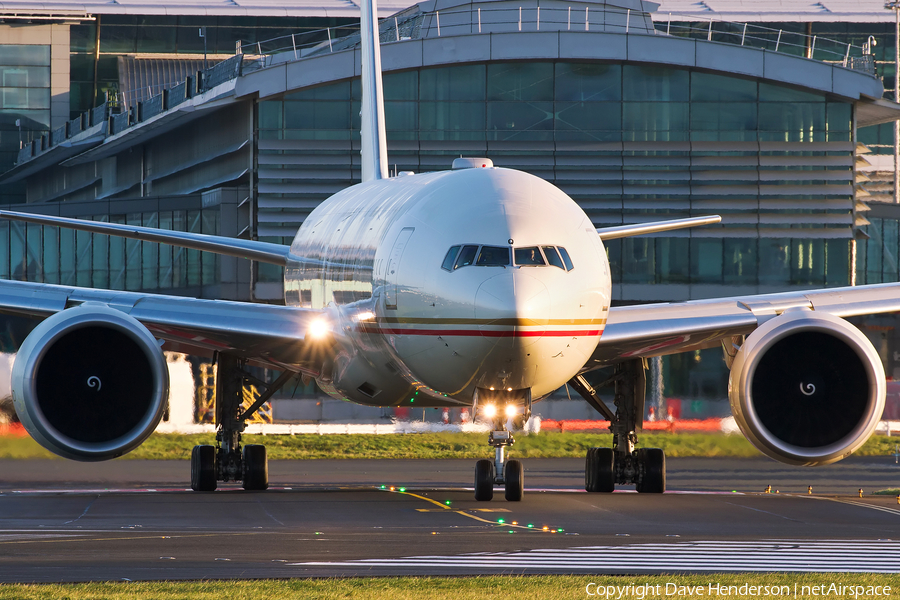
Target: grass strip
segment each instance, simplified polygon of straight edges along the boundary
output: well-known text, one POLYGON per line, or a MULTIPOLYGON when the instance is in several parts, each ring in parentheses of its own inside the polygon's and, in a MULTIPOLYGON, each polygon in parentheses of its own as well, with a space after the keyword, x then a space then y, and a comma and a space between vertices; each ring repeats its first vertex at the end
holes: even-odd
MULTIPOLYGON (((470 459, 484 458, 486 448, 486 433, 422 433, 381 435, 367 434, 332 435, 245 435, 242 442, 266 445, 269 459, 331 459, 336 458, 359 459, 443 459, 447 458, 470 459)), ((762 455, 742 436, 713 433, 647 433, 640 436, 640 446, 662 448, 668 457, 753 457, 762 455)), ((567 432, 543 432, 536 435, 517 435, 513 451, 518 458, 538 458, 583 457, 589 447, 611 447, 611 435, 567 432)), ((214 436, 210 434, 155 434, 123 459, 164 460, 189 459, 192 447, 198 444, 214 444, 214 436)), ((0 459, 55 458, 52 454, 41 447, 29 437, 0 437, 0 459)), ((859 456, 893 456, 898 437, 874 436, 855 454, 859 456)))
POLYGON ((548 600, 599 597, 642 600, 661 598, 717 597, 738 598, 785 597, 877 598, 896 597, 900 591, 900 575, 831 573, 801 574, 772 573, 768 574, 728 574, 633 576, 499 576, 477 577, 409 577, 179 582, 141 582, 27 585, 0 585, 0 599, 39 600, 121 600, 138 598, 152 600, 190 599, 195 600, 249 600, 254 599, 277 600, 316 599, 415 600, 483 600, 487 598, 514 598, 518 600, 548 600), (597 591, 614 585, 617 591, 600 596, 597 591), (891 588, 886 595, 881 594, 886 586, 891 588))

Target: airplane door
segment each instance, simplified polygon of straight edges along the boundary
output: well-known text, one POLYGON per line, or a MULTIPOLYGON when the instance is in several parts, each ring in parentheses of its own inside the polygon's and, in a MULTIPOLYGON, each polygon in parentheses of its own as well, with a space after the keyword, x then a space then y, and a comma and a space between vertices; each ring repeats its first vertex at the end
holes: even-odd
POLYGON ((396 240, 388 260, 387 270, 385 278, 386 282, 385 295, 385 308, 390 309, 397 309, 397 304, 399 267, 402 256, 410 237, 414 230, 412 227, 402 228, 396 240))

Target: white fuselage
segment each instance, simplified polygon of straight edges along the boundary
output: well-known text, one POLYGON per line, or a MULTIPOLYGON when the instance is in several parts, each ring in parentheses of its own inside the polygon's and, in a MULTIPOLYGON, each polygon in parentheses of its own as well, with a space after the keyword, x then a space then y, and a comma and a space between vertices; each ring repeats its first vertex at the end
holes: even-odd
POLYGON ((425 174, 403 176, 355 185, 329 198, 313 211, 294 239, 292 254, 323 261, 324 265, 308 263, 288 265, 285 277, 286 303, 320 309, 331 305, 339 351, 331 373, 323 373, 319 384, 332 395, 368 404, 393 405, 414 401, 416 406, 470 403, 477 388, 482 396, 491 391, 529 392, 536 400, 562 386, 585 365, 601 337, 610 304, 610 276, 607 257, 594 227, 580 207, 558 188, 528 173, 500 168, 473 168, 425 174), (564 248, 571 265, 560 264, 552 248, 564 248), (463 255, 466 245, 478 247, 473 265, 463 255), (448 250, 458 246, 456 254, 448 259, 448 250), (507 252, 510 265, 499 265, 507 252))

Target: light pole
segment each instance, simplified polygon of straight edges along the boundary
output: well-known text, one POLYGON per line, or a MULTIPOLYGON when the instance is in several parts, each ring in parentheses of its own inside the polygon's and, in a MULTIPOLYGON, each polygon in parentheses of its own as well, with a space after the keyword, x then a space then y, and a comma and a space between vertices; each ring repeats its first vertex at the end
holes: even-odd
MULTIPOLYGON (((894 89, 894 102, 900 102, 900 0, 889 0, 885 2, 884 8, 895 11, 895 66, 894 89)), ((894 202, 900 204, 900 121, 894 120, 894 202)))

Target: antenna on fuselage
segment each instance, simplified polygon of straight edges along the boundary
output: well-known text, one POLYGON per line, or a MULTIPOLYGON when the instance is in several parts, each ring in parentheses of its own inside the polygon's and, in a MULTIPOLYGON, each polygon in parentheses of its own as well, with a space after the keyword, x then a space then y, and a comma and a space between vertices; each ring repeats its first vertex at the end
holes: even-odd
POLYGON ((362 92, 361 115, 361 166, 363 182, 386 178, 388 171, 381 62, 376 0, 363 0, 361 7, 361 74, 362 92))

